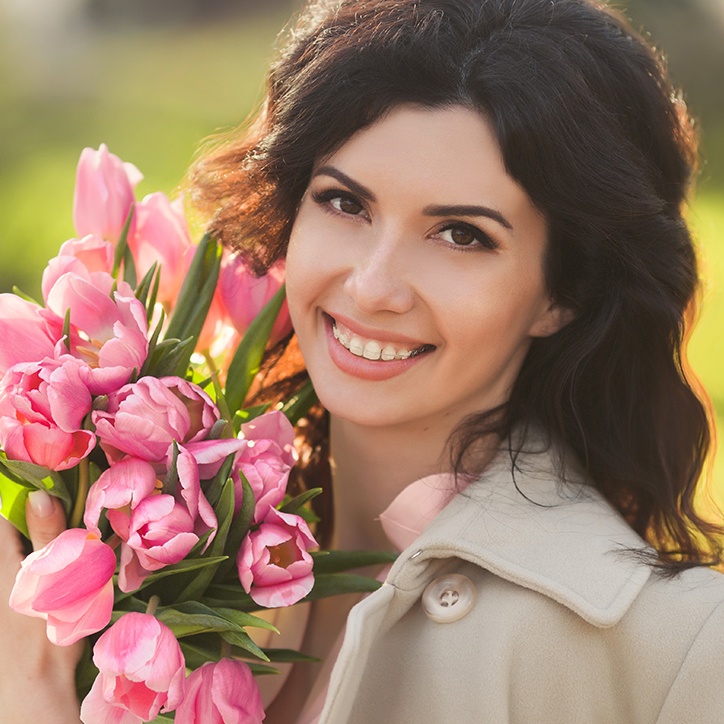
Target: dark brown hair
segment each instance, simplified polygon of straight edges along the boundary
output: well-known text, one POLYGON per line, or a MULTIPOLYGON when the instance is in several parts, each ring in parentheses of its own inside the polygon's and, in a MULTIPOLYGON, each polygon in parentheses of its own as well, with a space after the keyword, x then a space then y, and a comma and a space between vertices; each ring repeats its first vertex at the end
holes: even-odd
POLYGON ((534 340, 507 404, 464 421, 453 440, 454 469, 463 470, 477 439, 493 430, 504 436, 535 421, 576 455, 594 483, 638 532, 659 549, 661 565, 677 568, 719 561, 718 529, 697 515, 694 498, 710 445, 710 426, 703 395, 694 394, 684 363, 683 340, 697 285, 696 255, 682 213, 697 152, 691 123, 654 51, 614 12, 591 0, 347 0, 311 3, 288 35, 270 72, 263 109, 248 130, 201 158, 193 174, 196 202, 212 217, 212 229, 225 243, 243 249, 260 271, 284 252, 297 209, 315 163, 394 106, 405 103, 429 107, 460 105, 479 111, 493 124, 508 171, 545 215, 550 229, 545 274, 553 299, 576 312, 574 320, 554 336, 534 340))

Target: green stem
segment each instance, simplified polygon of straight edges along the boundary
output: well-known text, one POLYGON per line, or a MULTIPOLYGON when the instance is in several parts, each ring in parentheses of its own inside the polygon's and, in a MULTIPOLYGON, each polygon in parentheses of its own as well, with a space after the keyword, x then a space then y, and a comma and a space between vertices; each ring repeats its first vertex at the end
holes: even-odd
POLYGON ((233 437, 233 428, 231 422, 231 414, 220 384, 218 370, 209 352, 205 350, 204 357, 207 365, 210 372, 216 395, 216 403, 223 418, 228 421, 226 432, 229 437, 233 437))
POLYGON ((147 605, 146 614, 154 615, 157 609, 160 602, 160 597, 157 595, 152 595, 147 605))
POLYGON ((231 658, 232 654, 232 649, 231 644, 227 641, 222 639, 221 644, 221 658, 231 658))
POLYGON ((84 512, 89 485, 90 472, 89 467, 89 462, 87 458, 83 458, 78 465, 79 474, 78 475, 78 485, 76 498, 70 521, 70 528, 76 528, 80 527, 84 512))

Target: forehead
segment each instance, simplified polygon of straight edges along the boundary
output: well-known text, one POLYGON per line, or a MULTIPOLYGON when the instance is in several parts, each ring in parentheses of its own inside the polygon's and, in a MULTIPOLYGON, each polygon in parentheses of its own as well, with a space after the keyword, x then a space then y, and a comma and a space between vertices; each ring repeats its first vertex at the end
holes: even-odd
POLYGON ((491 124, 483 114, 462 106, 431 108, 403 104, 394 108, 371 125, 359 131, 317 165, 332 165, 371 190, 376 195, 394 197, 396 202, 409 201, 423 207, 428 204, 486 205, 498 209, 504 216, 518 218, 518 226, 541 223, 544 218, 522 187, 508 174, 500 147, 491 124))

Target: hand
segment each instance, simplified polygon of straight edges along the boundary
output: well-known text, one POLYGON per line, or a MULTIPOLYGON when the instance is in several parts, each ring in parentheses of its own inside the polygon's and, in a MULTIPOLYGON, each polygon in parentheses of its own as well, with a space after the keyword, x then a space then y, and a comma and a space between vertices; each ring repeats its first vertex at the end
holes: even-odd
MULTIPOLYGON (((39 721, 51 724, 77 724, 79 720, 79 706, 75 692, 74 673, 83 648, 81 642, 65 648, 51 644, 46 635, 44 620, 15 613, 7 604, 23 556, 20 538, 12 525, 0 516, 0 710, 4 724, 24 724, 30 721, 39 721)), ((61 503, 42 490, 30 494, 26 512, 29 531, 34 550, 42 548, 65 529, 65 516, 61 503)))

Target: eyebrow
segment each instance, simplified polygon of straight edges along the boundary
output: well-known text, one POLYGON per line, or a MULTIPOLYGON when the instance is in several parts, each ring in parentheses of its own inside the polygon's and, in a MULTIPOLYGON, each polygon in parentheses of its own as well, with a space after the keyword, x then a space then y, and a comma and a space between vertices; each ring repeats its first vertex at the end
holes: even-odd
MULTIPOLYGON (((497 222, 507 229, 512 230, 513 226, 502 214, 494 209, 485 206, 464 204, 465 205, 428 205, 424 207, 423 214, 427 216, 438 217, 452 216, 487 217, 497 222)), ((314 177, 321 175, 329 176, 341 182, 362 199, 371 202, 377 201, 375 195, 367 188, 333 166, 325 165, 316 170, 314 177)))

